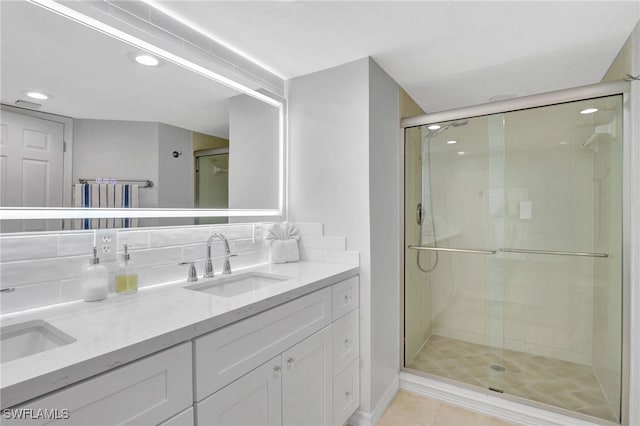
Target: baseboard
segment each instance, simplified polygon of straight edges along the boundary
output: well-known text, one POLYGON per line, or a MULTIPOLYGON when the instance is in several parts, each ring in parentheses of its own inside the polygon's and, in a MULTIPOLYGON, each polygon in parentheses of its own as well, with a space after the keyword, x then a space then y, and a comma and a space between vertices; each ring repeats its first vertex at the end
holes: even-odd
POLYGON ((399 388, 408 392, 427 397, 479 413, 494 417, 517 424, 537 426, 542 425, 557 425, 566 426, 573 425, 594 426, 604 424, 612 424, 606 422, 598 423, 557 413, 534 407, 484 393, 460 387, 450 384, 400 371, 399 380, 399 388))
POLYGON ((354 426, 372 426, 376 425, 395 396, 399 389, 399 376, 395 376, 391 383, 388 386, 371 413, 368 413, 358 410, 350 417, 348 423, 354 426))

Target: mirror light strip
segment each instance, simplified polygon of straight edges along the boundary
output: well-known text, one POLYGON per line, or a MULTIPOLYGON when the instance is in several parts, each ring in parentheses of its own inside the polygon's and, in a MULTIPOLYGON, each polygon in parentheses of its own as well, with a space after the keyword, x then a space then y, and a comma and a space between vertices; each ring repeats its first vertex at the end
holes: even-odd
POLYGON ((94 208, 92 209, 70 208, 53 208, 41 209, 19 208, 0 208, 0 219, 4 220, 15 219, 66 219, 101 218, 107 217, 112 218, 139 218, 152 217, 157 218, 180 217, 224 217, 228 216, 241 217, 254 217, 277 216, 281 215, 281 211, 276 209, 254 210, 227 210, 183 209, 107 209, 94 208))

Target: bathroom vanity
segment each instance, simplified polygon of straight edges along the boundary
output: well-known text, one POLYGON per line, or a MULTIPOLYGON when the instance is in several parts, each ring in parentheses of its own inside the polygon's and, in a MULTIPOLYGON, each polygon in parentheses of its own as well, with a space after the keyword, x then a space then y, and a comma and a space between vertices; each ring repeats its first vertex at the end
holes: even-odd
POLYGON ((75 342, 1 364, 3 424, 45 424, 55 417, 63 424, 159 424, 167 425, 278 424, 344 424, 359 405, 359 286, 356 266, 307 262, 293 264, 266 265, 251 269, 249 276, 279 276, 272 283, 226 296, 186 287, 186 282, 171 283, 144 290, 131 297, 111 297, 104 302, 92 303, 77 302, 3 317, 3 326, 40 319, 73 338, 75 342), (38 418, 18 420, 16 416, 25 415, 38 418))

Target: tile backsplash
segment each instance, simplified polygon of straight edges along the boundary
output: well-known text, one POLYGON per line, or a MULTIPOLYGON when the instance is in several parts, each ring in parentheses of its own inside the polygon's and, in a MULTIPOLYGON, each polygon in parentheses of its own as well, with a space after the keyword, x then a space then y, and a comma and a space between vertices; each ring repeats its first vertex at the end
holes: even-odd
MULTIPOLYGON (((83 268, 87 264, 94 245, 95 230, 86 231, 33 234, 5 234, 0 237, 0 288, 15 288, 12 292, 0 292, 0 310, 3 314, 43 306, 82 299, 82 285, 81 276, 83 268)), ((232 252, 238 255, 232 259, 232 268, 240 268, 267 262, 268 248, 263 237, 265 224, 240 224, 122 230, 117 231, 117 261, 100 262, 110 271, 110 286, 113 291, 113 281, 124 245, 128 245, 132 260, 138 267, 140 287, 183 279, 187 276, 187 267, 177 264, 182 261, 195 261, 199 274, 203 272, 207 238, 214 232, 220 232, 228 238, 232 252)), ((212 247, 212 254, 215 273, 221 272, 223 249, 221 241, 215 240, 212 247)))
MULTIPOLYGON (((33 234, 0 234, 0 288, 14 288, 14 291, 0 293, 0 313, 3 314, 82 299, 82 272, 90 257, 95 239, 95 231, 52 232, 33 234)), ((188 266, 177 264, 183 261, 195 262, 200 277, 203 273, 207 239, 216 231, 227 236, 232 253, 238 254, 231 259, 232 269, 236 269, 268 262, 269 247, 264 237, 271 223, 250 223, 246 224, 222 224, 178 227, 123 229, 117 231, 117 261, 100 262, 107 267, 110 273, 110 287, 112 292, 114 277, 125 243, 138 269, 140 287, 186 279, 188 266)), ((300 252, 302 260, 336 263, 358 264, 358 253, 346 251, 346 238, 323 236, 323 224, 295 223, 301 233, 300 252)), ((217 238, 211 247, 215 274, 222 273, 223 244, 217 238)))

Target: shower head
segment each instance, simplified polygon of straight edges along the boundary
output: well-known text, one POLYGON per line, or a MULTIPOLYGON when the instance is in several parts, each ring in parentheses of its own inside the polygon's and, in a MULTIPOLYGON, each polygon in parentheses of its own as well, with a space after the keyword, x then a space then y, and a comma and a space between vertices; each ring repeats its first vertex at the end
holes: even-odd
POLYGON ((457 128, 460 127, 464 126, 468 124, 469 120, 465 119, 460 119, 462 120, 456 120, 452 122, 445 124, 442 125, 436 129, 428 129, 429 131, 426 136, 427 137, 434 137, 438 135, 451 127, 457 128))

